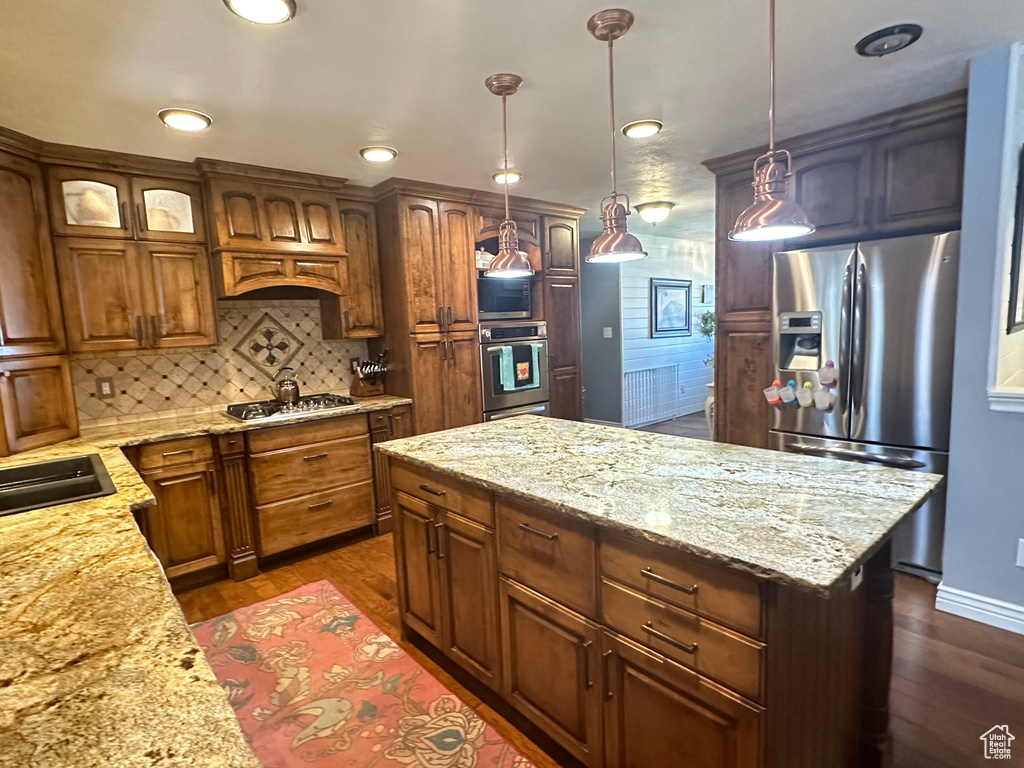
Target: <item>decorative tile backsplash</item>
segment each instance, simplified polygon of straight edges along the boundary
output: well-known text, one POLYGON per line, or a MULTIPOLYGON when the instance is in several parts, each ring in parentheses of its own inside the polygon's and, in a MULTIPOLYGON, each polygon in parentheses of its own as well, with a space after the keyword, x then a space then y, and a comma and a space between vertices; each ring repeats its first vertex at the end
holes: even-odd
POLYGON ((347 394, 351 383, 350 358, 365 358, 368 352, 364 341, 326 342, 321 339, 319 302, 312 300, 276 300, 268 301, 223 301, 217 303, 221 342, 218 346, 191 349, 72 355, 71 366, 76 402, 83 427, 221 409, 229 402, 269 399, 269 383, 274 373, 285 365, 295 368, 303 393, 347 394), (116 396, 110 400, 97 398, 96 378, 112 377, 116 396))

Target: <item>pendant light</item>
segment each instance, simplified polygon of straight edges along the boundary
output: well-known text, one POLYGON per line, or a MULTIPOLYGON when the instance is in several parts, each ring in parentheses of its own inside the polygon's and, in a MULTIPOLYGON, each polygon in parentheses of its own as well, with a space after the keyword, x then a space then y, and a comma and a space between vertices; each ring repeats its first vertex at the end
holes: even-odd
MULTIPOLYGON (((505 219, 499 227, 499 246, 497 255, 492 258, 484 276, 490 278, 519 278, 532 276, 534 272, 525 253, 520 251, 516 224, 510 218, 508 183, 504 185, 505 219)), ((504 178, 509 179, 507 141, 507 97, 516 93, 522 84, 522 78, 515 74, 502 73, 489 76, 485 81, 485 85, 491 93, 502 97, 503 124, 504 178)))
POLYGON ((728 237, 734 241, 769 241, 789 239, 813 233, 815 229, 800 206, 788 198, 788 181, 791 174, 791 154, 786 150, 776 150, 774 141, 775 81, 775 0, 770 0, 769 37, 770 61, 769 72, 770 88, 769 111, 769 151, 755 160, 753 168, 755 199, 754 203, 741 213, 728 237))
POLYGON ((647 254, 638 239, 627 231, 626 218, 630 213, 628 196, 617 192, 616 143, 617 125, 615 119, 613 49, 613 43, 627 32, 633 24, 634 16, 630 11, 622 9, 610 9, 599 12, 590 18, 587 25, 589 31, 596 39, 608 42, 612 154, 611 159, 612 193, 601 200, 603 232, 593 243, 585 260, 589 263, 615 263, 645 258, 647 254), (620 199, 625 199, 625 205, 621 204, 620 199))

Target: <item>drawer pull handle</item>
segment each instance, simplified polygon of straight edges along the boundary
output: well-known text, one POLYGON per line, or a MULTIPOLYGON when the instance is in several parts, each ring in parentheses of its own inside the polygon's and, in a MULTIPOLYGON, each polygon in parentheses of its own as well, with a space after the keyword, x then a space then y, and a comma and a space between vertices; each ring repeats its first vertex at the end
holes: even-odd
POLYGON ((436 490, 425 484, 420 484, 419 488, 424 491, 433 495, 438 496, 444 496, 446 493, 446 491, 440 491, 436 490))
POLYGON ((447 554, 447 548, 445 526, 442 522, 434 525, 435 548, 436 546, 437 559, 444 559, 447 554))
POLYGON ((699 647, 697 643, 690 644, 676 640, 654 628, 649 621, 642 626, 642 629, 656 638, 690 654, 696 653, 699 647))
POLYGON ((612 699, 614 695, 613 681, 612 680, 609 668, 609 662, 613 654, 612 650, 603 652, 603 673, 605 684, 605 688, 604 697, 606 701, 612 699))
POLYGON ((308 505, 308 510, 311 511, 331 506, 333 504, 333 500, 329 500, 317 503, 308 505))
POLYGON ((519 527, 523 530, 531 534, 552 542, 557 539, 558 535, 557 533, 551 534, 543 532, 532 527, 526 523, 520 523, 519 527))
POLYGON ((173 451, 163 452, 162 456, 165 458, 182 455, 191 454, 195 451, 192 449, 182 449, 173 451))
POLYGON ((688 587, 683 585, 678 584, 666 578, 655 573, 649 568, 645 568, 640 571, 642 576, 674 589, 681 591, 687 594, 692 595, 697 592, 699 585, 696 584, 688 587))
POLYGON ((303 460, 306 461, 310 461, 325 458, 329 455, 326 453, 314 454, 316 455, 305 456, 303 460))
POLYGON ((584 659, 585 690, 590 690, 594 685, 592 678, 590 667, 590 650, 593 644, 593 642, 589 640, 582 642, 582 647, 584 659))

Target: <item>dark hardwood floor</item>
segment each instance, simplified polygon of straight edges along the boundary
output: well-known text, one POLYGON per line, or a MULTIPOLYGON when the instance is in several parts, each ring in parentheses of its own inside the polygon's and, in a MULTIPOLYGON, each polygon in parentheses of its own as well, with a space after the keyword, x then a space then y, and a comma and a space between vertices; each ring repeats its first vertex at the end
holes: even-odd
MULTIPOLYGON (((965 768, 992 764, 984 759, 979 736, 994 725, 1006 725, 1020 739, 1013 758, 1003 765, 1024 765, 1024 637, 934 610, 935 587, 916 578, 898 574, 895 607, 895 652, 891 701, 894 748, 893 768, 965 768)), ((195 623, 280 594, 316 580, 328 579, 395 640, 399 638, 394 564, 391 535, 363 540, 297 561, 282 561, 260 575, 242 582, 222 581, 178 594, 187 620, 195 623)), ((403 642, 408 653, 490 722, 507 740, 541 768, 558 768, 559 764, 414 646, 403 642)))

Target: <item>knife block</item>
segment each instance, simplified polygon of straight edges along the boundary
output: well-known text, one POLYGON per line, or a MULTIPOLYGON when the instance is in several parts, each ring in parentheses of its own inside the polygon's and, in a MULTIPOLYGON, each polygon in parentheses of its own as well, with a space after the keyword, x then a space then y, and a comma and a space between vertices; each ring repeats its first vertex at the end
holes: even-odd
POLYGON ((384 385, 383 381, 378 381, 374 384, 370 384, 361 378, 358 377, 354 379, 350 388, 350 394, 355 397, 368 397, 382 395, 384 394, 384 385))

